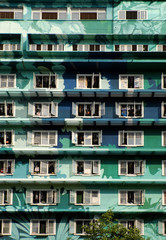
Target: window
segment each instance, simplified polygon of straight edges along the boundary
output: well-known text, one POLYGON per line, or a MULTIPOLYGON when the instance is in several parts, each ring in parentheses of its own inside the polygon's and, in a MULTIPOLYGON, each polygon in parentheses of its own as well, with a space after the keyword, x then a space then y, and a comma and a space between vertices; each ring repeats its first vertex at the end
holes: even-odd
POLYGON ((70 234, 79 235, 86 235, 86 233, 84 229, 84 226, 88 226, 93 220, 87 219, 77 219, 73 221, 71 220, 69 223, 69 232, 70 234))
POLYGON ((35 102, 31 103, 28 103, 28 115, 34 117, 57 117, 58 115, 58 104, 53 102, 47 103, 49 102, 40 102, 36 103, 35 102))
POLYGON ((82 74, 78 74, 77 77, 77 88, 86 89, 87 88, 91 89, 92 88, 97 89, 95 88, 100 88, 100 81, 101 77, 100 74, 85 74, 87 75, 82 74))
POLYGON ((148 45, 115 45, 115 51, 127 52, 136 51, 142 52, 144 51, 148 51, 148 45))
POLYGON ((32 51, 64 51, 64 44, 29 44, 29 50, 32 51))
POLYGON ((64 8, 59 9, 61 8, 54 9, 53 8, 49 9, 32 9, 32 19, 37 20, 66 20, 67 18, 67 10, 68 9, 64 8))
POLYGON ((79 205, 99 205, 100 203, 100 194, 99 190, 71 190, 70 193, 70 204, 79 205))
POLYGON ((36 75, 35 76, 35 88, 55 88, 57 87, 56 84, 57 86, 56 81, 57 81, 56 76, 55 74, 38 74, 36 75))
POLYGON ((0 205, 11 205, 12 204, 12 200, 13 192, 11 189, 7 189, 3 190, 0 190, 0 205))
POLYGON ((166 74, 163 74, 162 72, 162 77, 161 82, 162 80, 161 87, 164 89, 166 89, 166 74))
POLYGON ((12 224, 11 220, 5 219, 0 219, 0 236, 11 235, 11 230, 12 224))
POLYGON ((119 220, 119 224, 121 224, 126 228, 128 229, 136 227, 137 228, 140 230, 140 234, 143 235, 144 235, 144 221, 139 219, 140 220, 131 220, 133 219, 128 220, 122 219, 123 220, 119 220))
POLYGON ((42 219, 38 220, 36 219, 32 219, 34 220, 30 220, 30 235, 56 235, 56 223, 55 219, 42 219))
POLYGON ((87 176, 96 175, 100 175, 100 161, 98 160, 82 160, 84 161, 79 160, 74 162, 74 174, 77 175, 83 175, 87 176))
POLYGON ((143 20, 148 19, 148 14, 146 10, 139 10, 133 11, 129 10, 131 11, 123 10, 119 10, 118 13, 118 19, 121 20, 143 20))
POLYGON ((5 8, 1 8, 0 11, 0 19, 23 19, 23 9, 19 8, 21 9, 18 8, 18 9, 13 8, 15 9, 5 8))
POLYGON ((119 205, 143 205, 144 203, 144 191, 142 190, 120 190, 119 193, 119 205))
POLYGON ((88 102, 90 103, 86 102, 87 103, 82 102, 74 103, 73 101, 72 106, 72 114, 76 116, 77 117, 92 118, 92 117, 96 118, 97 117, 102 117, 100 116, 105 115, 105 103, 101 103, 103 104, 96 102, 88 102))
POLYGON ((0 44, 0 51, 20 51, 20 44, 0 44))
POLYGON ((166 190, 163 190, 162 193, 162 205, 166 205, 166 190))
POLYGON ((12 74, 4 74, 0 75, 0 88, 14 88, 15 86, 16 79, 16 75, 12 74))
POLYGON ((166 146, 166 132, 164 131, 162 131, 162 146, 166 146))
POLYGON ((144 144, 144 132, 142 131, 119 131, 119 146, 143 146, 144 144))
POLYGON ((156 48, 156 50, 161 52, 166 51, 166 45, 157 45, 156 48))
POLYGON ((119 160, 119 165, 118 163, 119 169, 119 175, 143 175, 144 173, 144 168, 145 162, 142 160, 119 160))
POLYGON ((32 145, 41 146, 53 146, 51 145, 56 146, 57 144, 57 131, 34 131, 32 132, 28 132, 27 136, 28 144, 32 145))
POLYGON ((91 44, 77 44, 73 45, 73 51, 89 51, 87 52, 92 51, 105 51, 105 47, 106 47, 105 45, 101 45, 97 44, 99 45, 95 44, 97 45, 91 44))
POLYGON ((26 193, 26 202, 27 204, 36 205, 55 205, 60 202, 60 195, 59 190, 27 190, 26 193))
POLYGON ((78 146, 100 146, 102 141, 102 131, 80 131, 78 132, 72 132, 72 143, 78 146))
POLYGON ((49 159, 51 160, 41 160, 37 159, 35 160, 30 160, 29 163, 29 169, 30 173, 34 175, 34 174, 41 175, 55 175, 57 172, 57 165, 58 165, 57 161, 53 160, 49 159))
POLYGON ((119 88, 122 89, 143 89, 143 75, 119 75, 119 88))
POLYGON ((6 102, 1 103, 3 102, 0 102, 0 117, 14 117, 14 103, 13 102, 11 103, 4 101, 6 102))
POLYGON ((5 131, 0 131, 0 145, 7 145, 5 146, 9 145, 13 145, 14 143, 14 134, 13 130, 3 130, 5 131))
POLYGON ((116 114, 118 117, 127 118, 139 118, 144 116, 143 111, 143 102, 134 102, 120 103, 122 102, 118 103, 116 102, 115 106, 116 114))
POLYGON ((15 164, 15 160, 11 159, 6 160, 8 159, 0 159, 0 175, 12 175, 14 172, 15 164))
POLYGON ((162 163, 162 175, 166 175, 166 160, 163 160, 162 163))
POLYGON ((72 20, 105 20, 106 18, 106 9, 104 8, 72 8, 71 11, 72 16, 72 20))

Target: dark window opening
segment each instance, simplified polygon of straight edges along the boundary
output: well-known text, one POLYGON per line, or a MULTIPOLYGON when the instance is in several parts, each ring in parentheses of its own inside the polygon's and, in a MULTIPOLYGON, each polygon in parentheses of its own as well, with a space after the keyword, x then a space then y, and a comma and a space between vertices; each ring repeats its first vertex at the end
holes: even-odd
POLYGON ((77 162, 77 174, 84 174, 84 166, 83 162, 77 162))
POLYGON ((127 226, 128 224, 127 228, 129 228, 127 229, 134 228, 134 221, 128 221, 127 226))
POLYGON ((47 192, 45 191, 41 191, 41 202, 42 204, 46 204, 47 200, 47 192))
POLYGON ((128 162, 128 174, 134 174, 134 162, 128 162))
POLYGON ((55 76, 51 76, 51 79, 50 88, 56 88, 55 80, 55 76))
POLYGON ((115 45, 115 51, 119 51, 119 45, 115 45))
POLYGON ((42 12, 42 19, 47 19, 48 20, 53 19, 57 19, 57 13, 51 12, 42 12))
POLYGON ((73 51, 77 51, 77 45, 73 45, 73 51))
POLYGON ((13 111, 12 104, 7 104, 7 115, 9 116, 13 116, 13 111))
POLYGON ((14 19, 14 12, 0 12, 0 19, 14 19))
POLYGON ((48 88, 49 86, 49 76, 44 76, 43 79, 43 88, 48 88))
POLYGON ((6 173, 10 174, 11 172, 11 168, 12 162, 10 161, 8 161, 8 165, 7 172, 6 173))
POLYGON ((34 173, 38 173, 36 174, 40 173, 40 161, 35 161, 34 164, 34 173))
POLYGON ((78 107, 78 116, 84 116, 84 104, 79 104, 78 107))
POLYGON ((122 145, 127 145, 127 133, 122 133, 122 145))
POLYGON ((163 83, 164 81, 163 85, 164 83, 164 88, 166 88, 166 76, 163 77, 163 83))
POLYGON ((0 104, 0 116, 5 116, 5 104, 0 104))
POLYGON ((80 19, 83 20, 96 20, 97 18, 97 13, 82 13, 84 12, 80 13, 80 19))
POLYGON ((134 204, 134 192, 133 191, 129 191, 128 194, 128 203, 133 204, 134 204))
POLYGON ((99 116, 99 104, 95 104, 95 109, 94 116, 99 116))
POLYGON ((0 173, 4 173, 4 169, 5 171, 4 166, 4 162, 0 161, 0 173))
POLYGON ((99 145, 99 134, 97 133, 92 133, 92 145, 99 145))
POLYGON ((83 230, 82 227, 83 226, 82 221, 77 221, 76 224, 76 232, 77 234, 81 234, 83 230))
POLYGON ((55 163, 53 162, 49 162, 48 165, 48 173, 51 174, 55 174, 55 163))
POLYGON ((128 88, 134 88, 134 77, 133 76, 129 76, 128 79, 128 88))
POLYGON ((91 105, 89 104, 87 104, 85 110, 86 108, 85 112, 85 116, 91 116, 91 105))
POLYGON ((0 44, 0 50, 3 50, 3 44, 0 44))
POLYGON ((4 133, 2 132, 0 132, 0 144, 4 144, 4 133))
POLYGON ((86 78, 87 82, 87 88, 92 88, 92 77, 91 76, 87 76, 86 78))
POLYGON ((132 51, 137 51, 137 45, 132 45, 132 51))
POLYGON ((132 104, 133 105, 129 105, 128 108, 128 116, 133 117, 134 115, 134 105, 132 104))
POLYGON ((46 234, 46 221, 40 221, 40 234, 46 234))
POLYGON ((77 191, 77 201, 76 199, 77 204, 82 204, 83 202, 83 191, 77 191))
POLYGON ((12 142, 12 136, 11 132, 6 132, 6 144, 11 144, 12 142))
POLYGON ((4 203, 10 203, 8 201, 7 192, 5 189, 4 194, 4 203))
POLYGON ((166 45, 163 45, 163 51, 166 51, 166 45))
POLYGON ((48 51, 52 51, 52 45, 50 44, 48 44, 48 51))
POLYGON ((39 191, 33 191, 33 203, 39 203, 39 191))
POLYGON ((99 76, 94 76, 94 81, 93 88, 99 88, 99 76))
POLYGON ((84 133, 78 133, 78 143, 79 145, 83 145, 84 143, 84 133))
POLYGON ((37 44, 37 51, 40 51, 41 49, 41 45, 39 44, 37 44))
POLYGON ((42 86, 42 76, 36 76, 36 86, 37 88, 41 88, 42 86))
POLYGON ((143 45, 143 51, 148 51, 148 45, 143 45))
POLYGON ((136 105, 135 108, 135 115, 138 116, 142 116, 142 106, 140 105, 136 105))
POLYGON ((41 115, 42 105, 40 104, 35 104, 35 114, 36 116, 40 116, 41 115))
POLYGON ((137 19, 137 11, 126 11, 126 19, 137 19))
POLYGON ((164 113, 163 113, 165 117, 166 115, 166 105, 164 105, 164 113))

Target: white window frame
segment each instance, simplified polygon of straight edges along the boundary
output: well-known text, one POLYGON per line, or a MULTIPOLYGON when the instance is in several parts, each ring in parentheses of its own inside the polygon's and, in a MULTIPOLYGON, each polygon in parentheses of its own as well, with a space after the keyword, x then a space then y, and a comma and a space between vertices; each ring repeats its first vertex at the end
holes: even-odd
POLYGON ((162 175, 165 176, 166 176, 166 160, 162 160, 162 175), (165 169, 164 167, 165 165, 165 169))
POLYGON ((144 51, 144 47, 145 45, 149 46, 146 44, 115 44, 114 47, 114 51, 119 52, 136 52, 137 51, 138 52, 146 52, 148 51, 144 51), (135 45, 136 47, 136 51, 135 51, 132 50, 132 46, 135 45), (116 51, 116 46, 119 46, 119 51, 116 51))
POLYGON ((90 45, 94 45, 99 46, 99 51, 95 50, 91 52, 96 52, 105 51, 106 49, 106 45, 101 44, 103 45, 99 44, 74 44, 72 45, 77 45, 77 50, 72 50, 75 51, 81 51, 79 52, 86 51, 87 52, 88 51, 89 53, 90 49, 90 45))
MULTIPOLYGON (((13 20, 16 19, 21 19, 19 20, 23 19, 23 8, 0 8, 0 12, 13 12, 14 13, 14 17, 13 20), (22 13, 22 18, 16 18, 16 14, 18 13, 22 13)), ((6 18, 1 18, 4 19, 6 18)))
POLYGON ((10 118, 15 117, 15 105, 14 101, 9 102, 7 101, 3 101, 5 102, 0 102, 0 104, 4 104, 5 111, 5 115, 0 115, 0 119, 2 117, 9 117, 10 118), (12 110, 13 116, 7 115, 7 104, 12 104, 12 110))
POLYGON ((15 166, 15 159, 0 159, 0 162, 3 162, 3 173, 1 173, 2 169, 0 169, 0 176, 5 175, 13 175, 14 174, 15 166), (11 162, 11 173, 7 173, 8 169, 8 162, 11 162))
POLYGON ((34 82, 34 88, 37 89, 52 89, 50 90, 55 89, 57 89, 58 88, 57 83, 58 83, 57 74, 50 74, 52 73, 44 74, 35 74, 34 72, 33 76, 34 82), (49 87, 48 88, 44 87, 36 87, 36 77, 39 76, 43 76, 41 77, 49 76, 49 87), (51 80, 51 76, 54 76, 55 78, 55 83, 56 87, 54 88, 50 87, 51 80))
POLYGON ((58 117, 58 103, 56 102, 50 101, 52 102, 36 102, 28 103, 28 115, 33 117, 40 118, 49 118, 47 117, 51 118, 49 117, 53 118, 58 117), (35 115, 35 105, 37 104, 41 104, 42 106, 42 111, 41 115, 35 115), (43 111, 43 105, 47 105, 51 105, 51 111, 50 113, 49 110, 50 107, 48 106, 48 110, 49 114, 47 115, 42 115, 43 111), (55 111, 54 110, 55 114, 54 116, 53 114, 53 108, 55 111))
POLYGON ((144 131, 118 131, 118 146, 124 146, 129 147, 127 146, 132 147, 137 147, 144 146, 144 131), (121 135, 122 133, 122 138, 124 138, 124 133, 127 133, 127 142, 128 140, 128 134, 133 133, 134 135, 134 143, 133 145, 129 144, 121 144, 121 135), (136 135, 137 133, 141 133, 141 144, 139 145, 136 144, 136 135))
POLYGON ((95 206, 100 205, 100 190, 98 189, 77 189, 75 190, 71 190, 70 193, 70 204, 73 204, 77 206, 95 206), (77 192, 83 192, 83 203, 77 203, 77 192), (98 198, 96 203, 93 202, 93 196, 92 198, 93 192, 97 192, 98 194, 98 198), (88 194, 88 196, 89 203, 86 202, 86 198, 88 194))
POLYGON ((8 143, 2 144, 0 142, 0 146, 9 146, 14 145, 14 139, 15 133, 14 135, 14 130, 0 130, 0 134, 2 131, 4 134, 4 142, 6 142, 6 134, 7 132, 11 132, 11 144, 6 144, 8 143))
POLYGON ((12 220, 10 219, 0 219, 1 223, 2 221, 1 227, 1 231, 0 236, 2 236, 11 235, 12 225, 12 220), (9 232, 8 233, 4 233, 5 222, 8 222, 9 230, 9 232))
MULTIPOLYGON (((71 19, 74 20, 79 20, 84 21, 84 19, 82 19, 81 20, 80 13, 84 12, 83 13, 87 12, 85 13, 97 13, 97 19, 94 20, 105 20, 107 19, 106 12, 106 8, 71 8, 71 19), (73 13, 77 13, 78 15, 77 19, 73 19, 72 15, 73 13), (104 19, 100 19, 99 15, 100 13, 105 14, 105 15, 104 19)), ((95 21, 92 19, 85 19, 85 20, 89 21, 90 20, 95 21)))
POLYGON ((32 132, 28 132, 27 134, 27 138, 30 145, 37 146, 57 146, 58 131, 50 130, 46 131, 48 130, 41 130, 43 131, 37 130, 33 130, 32 132), (49 139, 50 133, 55 133, 55 144, 48 144, 50 143, 46 144, 42 144, 42 133, 48 133, 48 142, 50 138, 49 139), (34 143, 34 134, 36 133, 40 133, 41 135, 41 144, 38 144, 38 145, 34 143))
POLYGON ((162 205, 166 205, 166 201, 164 201, 164 192, 166 195, 166 190, 162 190, 162 205))
POLYGON ((76 116, 76 117, 83 118, 101 118, 101 116, 105 115, 105 103, 97 102, 75 102, 77 103, 72 102, 72 114, 76 116), (84 105, 84 109, 85 109, 85 105, 89 104, 88 105, 92 104, 91 105, 90 107, 91 111, 91 116, 86 116, 84 111, 84 116, 79 116, 78 113, 78 105, 81 105, 79 104, 84 105), (99 115, 97 116, 94 115, 93 112, 95 113, 95 105, 99 105, 99 115))
POLYGON ((16 86, 16 74, 0 74, 0 88, 6 88, 4 89, 9 88, 15 88, 16 86), (9 81, 10 76, 13 76, 14 78, 14 82, 13 87, 10 87, 9 84, 10 79, 9 81), (6 76, 7 80, 6 78, 6 87, 2 87, 2 76, 6 76))
POLYGON ((120 118, 144 118, 144 104, 143 100, 142 102, 137 102, 133 101, 135 102, 115 102, 115 109, 116 115, 120 118), (142 113, 142 115, 140 116, 135 116, 136 108, 137 105, 141 105, 142 113), (130 105, 134 105, 134 116, 128 116, 129 106, 130 105), (121 116, 121 105, 126 105, 126 108, 127 116, 121 116))
POLYGON ((1 50, 0 51, 20 51, 20 44, 10 44, 6 43, 8 44, 1 44, 0 45, 2 45, 3 49, 1 50))
POLYGON ((31 174, 32 175, 38 176, 42 175, 40 176, 45 176, 50 175, 48 176, 57 175, 58 169, 58 161, 54 159, 43 159, 45 160, 39 159, 30 159, 29 162, 29 171, 31 174), (35 173, 34 170, 34 162, 40 162, 40 173, 35 173), (48 170, 49 162, 54 162, 54 170, 55 172, 51 174, 52 173, 48 173, 48 170), (46 173, 42 173, 43 166, 43 164, 46 170, 46 173))
POLYGON ((97 176, 95 175, 99 176, 100 175, 101 161, 99 160, 75 160, 74 162, 73 160, 74 174, 74 175, 79 176, 97 176), (84 173, 77 173, 77 163, 79 162, 83 162, 84 173), (95 161, 98 164, 97 169, 98 167, 98 171, 95 172, 97 173, 92 173, 93 171, 95 161))
POLYGON ((118 223, 123 225, 125 227, 128 229, 128 223, 129 221, 133 221, 134 223, 134 227, 138 228, 140 232, 140 235, 144 235, 144 220, 140 219, 120 219, 119 218, 118 223), (124 225, 125 223, 125 226, 124 225))
POLYGON ((64 51, 64 44, 29 44, 29 51, 40 51, 38 52, 45 51, 64 51), (37 45, 41 45, 41 50, 37 50, 37 45), (52 50, 48 50, 48 45, 52 45, 52 50))
POLYGON ((119 160, 118 163, 118 175, 123 176, 137 176, 144 175, 145 163, 147 161, 143 160, 119 160), (133 174, 129 173, 128 172, 128 163, 130 162, 134 163, 134 172, 133 174), (136 174, 137 170, 137 166, 136 165, 139 161, 139 168, 141 168, 140 164, 141 165, 142 162, 142 171, 141 171, 137 173, 136 174), (125 165, 126 173, 122 173, 122 162, 125 162, 125 165))
POLYGON ((78 221, 82 221, 83 224, 81 225, 84 226, 84 222, 88 221, 90 223, 94 220, 92 219, 74 219, 72 222, 70 219, 69 224, 69 230, 70 234, 73 234, 77 236, 85 236, 86 234, 86 233, 82 227, 82 233, 76 233, 76 222, 78 221), (71 230, 72 228, 72 232, 71 230))
POLYGON ((119 10, 118 13, 118 20, 147 20, 148 18, 148 11, 146 10, 119 10), (126 19, 126 12, 134 12, 137 11, 137 19, 126 19), (121 19, 120 14, 121 14, 123 13, 124 15, 121 19), (143 13, 143 17, 141 16, 143 13))
POLYGON ((164 87, 164 76, 166 79, 166 74, 162 73, 161 78, 161 87, 162 89, 166 89, 166 87, 164 87))
MULTIPOLYGON (((118 205, 133 206, 135 206, 144 205, 145 199, 144 201, 145 195, 145 190, 141 189, 121 189, 119 190, 118 191, 118 205), (142 203, 136 204, 138 203, 128 203, 128 192, 135 192, 133 193, 139 192, 139 195, 141 192, 142 203), (121 192, 126 192, 126 203, 121 203, 121 192)), ((134 197, 135 199, 135 195, 134 193, 134 197)))
POLYGON ((3 206, 8 205, 12 205, 13 203, 13 190, 11 189, 0 189, 0 206, 5 205, 3 206), (6 191, 8 202, 5 202, 4 199, 5 195, 4 197, 5 192, 6 191))
POLYGON ((95 146, 93 147, 97 146, 101 146, 102 140, 102 130, 98 131, 91 131, 87 130, 89 131, 80 131, 72 132, 72 143, 76 145, 77 146, 95 146), (93 133, 98 133, 98 144, 94 145, 92 143, 92 137, 93 133), (78 144, 78 133, 83 133, 84 135, 84 144, 78 144), (85 139, 85 136, 88 137, 91 142, 90 144, 86 144, 85 141, 86 137, 85 139))
POLYGON ((144 89, 144 75, 142 74, 119 74, 119 89, 126 89, 130 90, 135 89, 144 89), (139 85, 142 87, 139 87, 129 88, 128 85, 128 77, 134 77, 134 83, 136 80, 136 78, 140 79, 139 81, 139 85), (125 83, 127 86, 128 87, 123 87, 122 84, 122 77, 126 77, 126 81, 125 79, 126 83, 125 83))
POLYGON ((53 20, 53 21, 58 20, 67 20, 67 8, 49 8, 51 9, 47 8, 32 8, 31 17, 31 19, 36 20, 43 20, 47 21, 48 20, 48 21, 53 20), (42 19, 42 15, 43 11, 45 13, 49 12, 47 13, 57 13, 57 19, 46 19, 42 19), (66 18, 64 19, 60 19, 60 14, 62 13, 66 13, 66 18), (34 13, 38 13, 39 14, 39 18, 35 19, 34 17, 33 19, 33 15, 34 13))
POLYGON ((166 52, 164 50, 164 45, 166 44, 158 44, 160 45, 156 45, 156 51, 160 52, 164 52, 162 51, 166 52))
POLYGON ((166 101, 162 101, 161 106, 161 116, 162 118, 166 118, 166 116, 164 116, 164 104, 166 107, 166 101))
POLYGON ((30 222, 30 235, 43 236, 52 235, 56 235, 56 220, 54 219, 31 219, 30 222), (38 231, 40 231, 40 221, 46 221, 46 229, 49 229, 49 222, 52 221, 53 221, 53 233, 39 233, 41 232, 37 233, 33 233, 32 231, 34 222, 35 222, 38 221, 38 231))
POLYGON ((165 147, 166 146, 166 142, 164 145, 164 135, 166 135, 166 131, 162 131, 161 134, 161 138, 162 146, 165 147))
POLYGON ((100 89, 101 87, 101 74, 99 73, 100 74, 96 74, 92 73, 94 74, 77 74, 76 79, 76 88, 79 89, 100 89), (99 88, 95 88, 91 87, 93 88, 88 88, 85 86, 86 84, 85 85, 86 77, 92 77, 92 84, 93 86, 94 78, 95 77, 97 77, 95 76, 99 77, 99 88), (79 77, 84 77, 84 87, 80 88, 79 85, 79 77))
POLYGON ((60 201, 60 191, 56 189, 29 189, 31 190, 26 190, 26 203, 32 205, 42 206, 46 206, 50 205, 48 206, 57 205, 60 201), (35 191, 39 191, 39 203, 33 203, 33 192, 35 191), (42 191, 47 192, 47 201, 46 203, 42 203, 40 202, 41 194, 42 191), (53 203, 49 203, 49 192, 51 195, 51 197, 54 202, 53 203))

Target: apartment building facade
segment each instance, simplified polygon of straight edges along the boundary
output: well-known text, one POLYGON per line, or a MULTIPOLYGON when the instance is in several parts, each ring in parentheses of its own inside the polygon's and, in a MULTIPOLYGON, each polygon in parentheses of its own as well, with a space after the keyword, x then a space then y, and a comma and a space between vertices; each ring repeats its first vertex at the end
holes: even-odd
POLYGON ((75 239, 84 239, 85 232, 81 227, 111 208, 119 222, 127 227, 134 226, 138 227, 142 235, 151 239, 165 239, 166 233, 166 219, 165 215, 166 203, 166 159, 165 155, 166 139, 166 74, 165 65, 166 53, 165 32, 166 26, 165 1, 122 1, 102 0, 67 1, 39 0, 6 1, 0 0, 0 7, 0 163, 0 234, 5 239, 64 239, 71 237, 75 239))

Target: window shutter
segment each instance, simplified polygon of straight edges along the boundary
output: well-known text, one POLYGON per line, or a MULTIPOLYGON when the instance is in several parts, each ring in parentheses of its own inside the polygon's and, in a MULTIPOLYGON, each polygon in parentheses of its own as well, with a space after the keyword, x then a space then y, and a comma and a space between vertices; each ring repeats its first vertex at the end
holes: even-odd
POLYGON ((4 191, 2 190, 0 190, 0 204, 4 204, 4 191))
POLYGON ((5 174, 7 173, 8 169, 8 160, 5 160, 3 166, 3 170, 5 174))
POLYGON ((120 204, 126 204, 127 202, 127 197, 126 199, 127 194, 126 196, 126 191, 120 191, 120 204))
POLYGON ((102 142, 102 130, 101 130, 98 135, 99 137, 99 143, 101 146, 102 142))
POLYGON ((162 52, 163 50, 163 45, 157 45, 157 51, 158 51, 162 52))
POLYGON ((83 46, 85 45, 79 44, 78 47, 78 51, 83 51, 83 46))
POLYGON ((10 234, 10 224, 11 224, 10 220, 3 220, 3 234, 10 234))
POLYGON ((76 196, 76 192, 74 190, 70 190, 70 202, 71 204, 75 204, 76 196))
POLYGON ((163 221, 158 221, 158 233, 162 235, 163 235, 163 232, 164 228, 163 230, 164 225, 163 221))
POLYGON ((27 134, 27 144, 32 145, 34 143, 32 141, 33 137, 33 133, 30 131, 28 131, 27 134))
POLYGON ((84 51, 89 51, 89 46, 90 45, 86 44, 82 46, 84 46, 84 51))
POLYGON ((127 173, 127 162, 125 161, 120 161, 120 174, 122 175, 126 175, 127 173))
POLYGON ((47 161, 41 161, 41 166, 40 173, 43 174, 47 174, 47 161))
POLYGON ((93 174, 99 174, 99 161, 93 161, 93 174))
POLYGON ((49 116, 49 104, 42 104, 42 115, 45 116, 49 116))
POLYGON ((34 108, 33 103, 30 103, 29 101, 28 106, 28 114, 29 116, 33 116, 34 114, 34 108))
POLYGON ((11 204, 11 192, 13 192, 9 189, 7 189, 7 203, 10 204, 11 204))
POLYGON ((142 50, 143 52, 143 45, 137 45, 137 51, 141 52, 142 50))
POLYGON ((142 191, 135 191, 134 194, 134 203, 138 205, 141 204, 142 204, 142 191))
POLYGON ((15 168, 15 160, 12 160, 11 163, 11 173, 14 174, 15 168))
MULTIPOLYGON (((132 132, 128 132, 127 135, 127 145, 134 145, 134 133, 132 132)), ((137 141, 136 140, 136 142, 137 142, 137 141)))
POLYGON ((58 117, 58 104, 53 102, 51 104, 51 115, 55 116, 53 117, 58 117))
POLYGON ((55 220, 48 220, 47 224, 48 222, 48 234, 54 234, 55 232, 55 220))
POLYGON ((63 12, 59 12, 59 20, 66 20, 67 18, 67 12, 65 11, 61 11, 63 12))
POLYGON ((134 164, 134 168, 135 174, 140 174, 141 172, 141 162, 139 161, 135 161, 134 164))
POLYGON ((84 164, 84 174, 90 175, 92 172, 92 162, 90 161, 85 161, 84 164))
POLYGON ((105 102, 101 104, 101 116, 105 115, 105 102))
POLYGON ((90 132, 85 132, 84 135, 84 145, 90 146, 91 144, 92 146, 92 133, 90 132))
POLYGON ((124 10, 119 10, 118 15, 118 19, 121 20, 125 20, 126 18, 126 11, 124 10))
POLYGON ((92 191, 91 202, 91 204, 99 205, 99 192, 97 191, 92 191))
POLYGON ((142 11, 138 11, 138 19, 143 20, 147 19, 147 11, 145 10, 140 10, 142 11))
POLYGON ((60 203, 60 190, 56 190, 55 194, 56 198, 56 204, 60 203))
POLYGON ((126 45, 127 47, 127 51, 131 52, 132 50, 132 45, 126 45))
POLYGON ((29 171, 32 175, 33 171, 34 173, 33 168, 34 164, 32 160, 29 160, 29 171))
POLYGON ((70 220, 69 223, 69 232, 70 234, 74 234, 75 232, 75 222, 72 220, 70 220))
POLYGON ((33 220, 31 223, 32 228, 30 229, 32 229, 32 233, 38 233, 36 234, 40 233, 39 230, 39 221, 37 220, 33 220))
POLYGON ((115 104, 115 112, 118 117, 120 114, 120 110, 119 103, 117 101, 115 104))
POLYGON ((136 132, 135 137, 136 137, 136 141, 135 144, 139 146, 142 145, 143 145, 142 140, 142 133, 140 132, 136 132))
POLYGON ((32 19, 37 20, 41 19, 40 18, 40 12, 32 12, 32 19))
POLYGON ((85 190, 84 193, 84 204, 90 204, 92 200, 91 191, 89 191, 85 190))
POLYGON ((72 12, 72 20, 79 20, 79 12, 72 12))
POLYGON ((57 159, 55 162, 55 174, 58 174, 59 168, 59 161, 57 159))
POLYGON ((126 76, 120 76, 120 88, 123 89, 128 89, 128 77, 126 76))
POLYGON ((15 138, 15 136, 14 132, 15 134, 14 130, 11 130, 11 145, 14 145, 15 141, 14 142, 15 138))
POLYGON ((105 51, 105 45, 100 45, 100 51, 105 51))
POLYGON ((93 102, 91 106, 91 115, 94 116, 95 112, 95 102, 93 102))
POLYGON ((144 235, 144 221, 142 220, 136 220, 136 227, 140 230, 140 234, 143 235, 144 235))
POLYGON ((72 132, 72 142, 73 144, 77 144, 77 133, 76 132, 72 132))
POLYGON ((71 169, 70 167, 71 172, 71 176, 75 175, 76 172, 77 174, 77 169, 76 171, 77 166, 77 162, 73 160, 72 161, 72 167, 70 164, 71 169))
POLYGON ((142 88, 142 76, 135 76, 134 83, 134 88, 142 88))
POLYGON ((141 165, 142 171, 141 173, 144 174, 145 172, 145 160, 143 161, 141 161, 141 165))
POLYGON ((72 115, 76 116, 77 112, 76 113, 77 106, 73 101, 72 104, 72 115))
POLYGON ((23 15, 22 11, 15 11, 15 15, 14 18, 17 19, 23 19, 23 15))
POLYGON ((26 202, 27 204, 31 204, 31 197, 32 193, 31 195, 31 190, 26 190, 26 202))
POLYGON ((164 168, 164 172, 163 170, 165 176, 166 174, 166 160, 163 164, 164 168))
POLYGON ((53 204, 53 191, 51 190, 49 191, 47 191, 48 204, 53 204))

